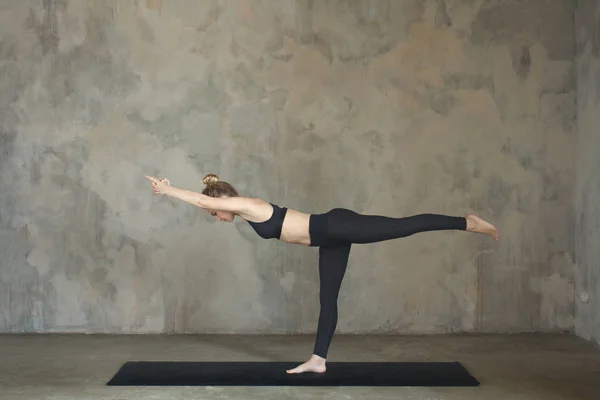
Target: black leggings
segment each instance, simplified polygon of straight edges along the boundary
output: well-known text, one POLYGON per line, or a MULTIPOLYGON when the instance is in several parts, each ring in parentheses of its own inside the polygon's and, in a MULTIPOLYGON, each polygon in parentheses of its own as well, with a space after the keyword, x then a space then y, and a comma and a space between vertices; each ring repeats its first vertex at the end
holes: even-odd
POLYGON ((423 214, 406 217, 397 218, 375 215, 363 215, 347 209, 337 208, 323 214, 311 215, 311 236, 312 246, 319 246, 320 304, 320 311, 316 341, 313 353, 321 357, 326 358, 329 346, 337 325, 338 317, 337 299, 346 269, 352 243, 363 244, 372 243, 409 236, 419 232, 449 230, 466 230, 466 218, 434 214, 423 214))

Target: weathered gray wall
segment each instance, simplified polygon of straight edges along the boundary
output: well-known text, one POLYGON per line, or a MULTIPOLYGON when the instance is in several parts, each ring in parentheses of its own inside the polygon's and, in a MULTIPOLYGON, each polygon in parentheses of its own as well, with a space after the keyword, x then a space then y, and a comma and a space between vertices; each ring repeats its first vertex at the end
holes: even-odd
POLYGON ((577 87, 577 155, 576 172, 577 176, 575 209, 577 221, 576 239, 576 309, 575 330, 577 334, 587 339, 592 339, 600 343, 600 184, 600 3, 592 0, 580 0, 576 12, 576 30, 577 50, 576 65, 577 87))
POLYGON ((144 174, 167 175, 175 186, 200 190, 203 174, 215 171, 244 193, 308 212, 322 212, 341 205, 361 212, 403 216, 426 211, 459 215, 475 211, 499 225, 502 241, 457 232, 420 234, 407 239, 354 248, 340 297, 340 332, 420 332, 564 330, 573 328, 573 199, 575 171, 573 2, 568 0, 487 1, 397 0, 365 1, 160 1, 0 0, 0 90, 2 153, 0 177, 0 331, 136 332, 312 332, 316 327, 318 308, 317 249, 260 240, 245 223, 217 224, 203 211, 180 202, 154 196, 144 174))

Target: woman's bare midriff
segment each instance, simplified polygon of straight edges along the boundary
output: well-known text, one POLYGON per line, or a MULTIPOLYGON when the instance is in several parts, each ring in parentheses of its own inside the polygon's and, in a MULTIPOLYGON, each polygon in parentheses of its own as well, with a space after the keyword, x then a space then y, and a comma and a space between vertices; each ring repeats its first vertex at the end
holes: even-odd
POLYGON ((283 224, 280 240, 284 242, 307 245, 307 246, 311 244, 309 229, 310 214, 302 213, 288 208, 283 224))

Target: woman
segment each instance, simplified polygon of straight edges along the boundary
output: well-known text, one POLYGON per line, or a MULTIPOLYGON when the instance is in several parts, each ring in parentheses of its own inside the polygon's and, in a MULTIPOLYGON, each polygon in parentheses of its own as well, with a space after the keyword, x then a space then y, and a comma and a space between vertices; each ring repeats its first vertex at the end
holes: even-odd
POLYGON ((485 234, 496 240, 500 239, 498 230, 491 224, 472 214, 462 217, 433 214, 423 214, 400 218, 396 218, 376 215, 363 215, 347 209, 336 208, 322 214, 308 214, 269 203, 257 198, 240 197, 234 187, 226 182, 220 181, 216 175, 210 173, 202 180, 206 186, 200 193, 172 187, 167 179, 162 179, 146 176, 152 183, 154 193, 168 195, 206 210, 219 221, 230 222, 238 215, 249 223, 259 236, 265 239, 278 239, 284 242, 319 247, 320 301, 320 311, 317 334, 313 354, 308 361, 286 372, 291 373, 313 372, 320 373, 326 372, 326 357, 331 340, 337 325, 338 315, 337 300, 342 280, 345 272, 352 243, 366 244, 409 236, 419 232, 447 230, 458 230, 485 234))

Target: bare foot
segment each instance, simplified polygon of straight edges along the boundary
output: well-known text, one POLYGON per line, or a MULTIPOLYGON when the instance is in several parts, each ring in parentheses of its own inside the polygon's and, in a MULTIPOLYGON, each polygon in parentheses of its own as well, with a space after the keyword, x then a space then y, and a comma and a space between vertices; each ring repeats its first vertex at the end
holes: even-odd
POLYGON ((496 240, 499 240, 499 231, 495 226, 488 222, 473 214, 469 214, 466 216, 467 222, 467 231, 472 232, 485 234, 491 237, 496 240))
POLYGON ((312 355, 310 359, 306 362, 300 365, 295 368, 285 371, 289 374, 294 374, 307 372, 324 373, 326 370, 326 361, 324 358, 314 355, 312 355))

